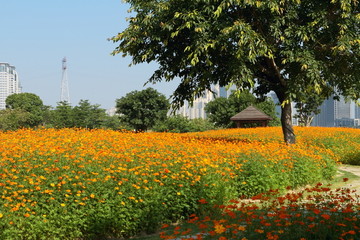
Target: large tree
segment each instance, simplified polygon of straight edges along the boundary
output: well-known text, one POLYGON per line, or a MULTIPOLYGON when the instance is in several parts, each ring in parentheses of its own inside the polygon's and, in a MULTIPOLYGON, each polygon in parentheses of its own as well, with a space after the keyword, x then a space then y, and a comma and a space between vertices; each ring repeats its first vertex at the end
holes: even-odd
POLYGON ((133 91, 129 93, 125 96, 121 98, 116 100, 116 105, 117 113, 120 114, 120 120, 132 127, 137 131, 145 131, 155 125, 156 122, 165 120, 169 109, 169 102, 165 96, 156 90, 152 88, 148 88, 141 91, 133 91))
POLYGON ((35 127, 39 125, 43 122, 43 116, 46 108, 47 107, 43 105, 43 102, 40 97, 35 94, 31 93, 20 93, 16 94, 13 94, 7 97, 5 101, 6 105, 6 108, 10 110, 20 110, 24 111, 28 113, 27 120, 26 122, 22 121, 21 126, 24 127, 35 127))
POLYGON ((148 82, 170 81, 178 77, 181 81, 173 95, 173 102, 181 105, 185 101, 200 95, 213 84, 218 83, 222 86, 234 84, 240 89, 253 89, 258 94, 264 94, 274 90, 282 105, 281 119, 285 142, 294 144, 295 138, 291 118, 291 101, 305 92, 328 96, 332 92, 358 99, 360 94, 359 72, 360 18, 358 0, 196 0, 125 0, 131 7, 132 14, 127 28, 111 40, 119 43, 113 54, 123 53, 132 57, 133 64, 156 61, 159 67, 150 78, 148 82))

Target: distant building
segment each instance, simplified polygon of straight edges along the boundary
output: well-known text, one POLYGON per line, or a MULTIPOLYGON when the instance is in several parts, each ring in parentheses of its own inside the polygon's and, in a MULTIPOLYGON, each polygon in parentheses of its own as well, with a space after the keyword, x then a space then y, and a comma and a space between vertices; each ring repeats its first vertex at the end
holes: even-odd
POLYGON ((5 109, 5 101, 8 96, 12 94, 19 93, 21 93, 21 89, 19 80, 17 72, 15 71, 15 67, 10 65, 7 63, 0 63, 0 109, 5 109))
POLYGON ((313 126, 336 127, 342 127, 340 126, 349 127, 354 127, 359 126, 360 112, 360 107, 356 105, 354 101, 346 101, 342 96, 339 101, 335 100, 331 97, 325 101, 320 107, 320 111, 321 110, 320 114, 316 115, 312 124, 313 126))
POLYGON ((314 126, 332 127, 335 126, 336 113, 335 108, 335 101, 331 98, 327 99, 326 99, 320 107, 320 113, 314 117, 313 121, 311 125, 314 126))
POLYGON ((116 109, 117 111, 116 107, 112 107, 114 108, 107 109, 106 112, 107 115, 112 116, 116 115, 116 109))
POLYGON ((196 99, 194 101, 192 106, 187 102, 178 110, 175 113, 186 117, 190 119, 195 119, 199 118, 206 119, 206 117, 205 108, 206 104, 213 100, 217 97, 223 97, 227 98, 231 93, 231 90, 224 87, 220 87, 219 85, 214 85, 211 90, 213 91, 206 91, 203 96, 196 99))

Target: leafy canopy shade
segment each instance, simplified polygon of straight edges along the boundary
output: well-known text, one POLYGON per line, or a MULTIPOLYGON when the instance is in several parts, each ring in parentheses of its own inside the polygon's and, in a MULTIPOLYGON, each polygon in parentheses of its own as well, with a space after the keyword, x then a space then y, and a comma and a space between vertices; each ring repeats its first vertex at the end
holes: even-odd
POLYGON ((111 39, 119 44, 112 53, 132 56, 133 64, 156 61, 159 67, 150 78, 148 82, 169 81, 180 77, 181 82, 173 94, 173 102, 180 106, 187 100, 191 101, 194 97, 199 96, 213 84, 219 83, 222 87, 234 83, 240 90, 253 88, 255 93, 262 95, 274 90, 282 105, 281 120, 286 143, 295 143, 295 137, 291 121, 291 101, 310 94, 317 94, 328 98, 337 89, 336 93, 358 99, 360 94, 359 72, 360 26, 359 4, 357 0, 333 0, 329 1, 319 0, 224 0, 125 0, 131 7, 133 14, 126 29, 111 39))

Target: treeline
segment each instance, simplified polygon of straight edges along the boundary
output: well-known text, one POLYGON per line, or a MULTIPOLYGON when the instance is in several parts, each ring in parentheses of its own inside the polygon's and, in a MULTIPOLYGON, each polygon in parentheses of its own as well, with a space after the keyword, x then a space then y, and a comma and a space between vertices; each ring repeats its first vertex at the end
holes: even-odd
POLYGON ((72 106, 66 102, 59 102, 55 108, 44 105, 40 97, 32 93, 21 93, 8 96, 6 100, 6 109, 0 111, 0 130, 7 131, 22 128, 47 127, 52 128, 70 128, 74 127, 91 129, 100 128, 119 129, 121 124, 119 120, 118 116, 111 116, 107 115, 105 109, 100 108, 100 105, 93 105, 87 100, 80 100, 77 106, 72 106))
POLYGON ((187 132, 195 132, 221 128, 230 128, 235 126, 230 120, 231 117, 250 105, 254 105, 273 118, 271 125, 279 125, 279 120, 275 112, 275 105, 272 100, 268 99, 259 100, 249 92, 245 92, 238 96, 233 94, 228 98, 217 98, 209 103, 205 108, 208 119, 191 119, 178 115, 169 114, 170 110, 170 104, 167 98, 156 90, 151 87, 141 91, 132 91, 125 96, 116 100, 116 115, 110 116, 97 104, 92 104, 87 100, 80 100, 76 106, 72 106, 67 102, 59 102, 55 108, 44 105, 40 97, 32 93, 23 93, 10 95, 6 100, 6 110, 0 110, 0 130, 7 131, 22 128, 47 127, 50 128, 85 128, 90 129, 103 128, 117 130, 124 129, 134 131, 147 131, 176 132, 180 133, 187 132))

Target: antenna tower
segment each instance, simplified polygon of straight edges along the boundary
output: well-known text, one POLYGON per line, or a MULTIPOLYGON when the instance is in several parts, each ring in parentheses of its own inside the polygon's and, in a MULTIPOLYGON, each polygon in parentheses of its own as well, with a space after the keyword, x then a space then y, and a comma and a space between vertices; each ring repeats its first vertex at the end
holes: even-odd
POLYGON ((67 75, 67 67, 66 63, 67 61, 65 56, 62 61, 62 73, 61 90, 61 94, 60 101, 62 102, 66 102, 70 104, 70 100, 69 89, 67 75))

